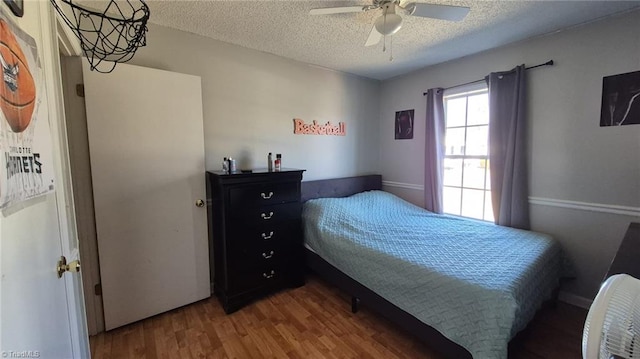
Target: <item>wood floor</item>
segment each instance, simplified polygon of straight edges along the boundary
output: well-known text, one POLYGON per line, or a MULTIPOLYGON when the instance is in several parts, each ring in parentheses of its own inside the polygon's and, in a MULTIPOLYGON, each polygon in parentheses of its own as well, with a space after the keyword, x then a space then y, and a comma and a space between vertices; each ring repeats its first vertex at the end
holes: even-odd
MULTIPOLYGON (((92 359, 113 358, 296 358, 441 358, 435 351, 362 306, 357 315, 350 312, 350 297, 316 277, 310 277, 304 287, 283 291, 256 302, 230 315, 225 315, 216 298, 211 298, 120 328, 90 338, 92 359)), ((560 303, 557 307, 543 310, 529 326, 509 345, 509 358, 580 358, 580 341, 586 310, 560 303)))

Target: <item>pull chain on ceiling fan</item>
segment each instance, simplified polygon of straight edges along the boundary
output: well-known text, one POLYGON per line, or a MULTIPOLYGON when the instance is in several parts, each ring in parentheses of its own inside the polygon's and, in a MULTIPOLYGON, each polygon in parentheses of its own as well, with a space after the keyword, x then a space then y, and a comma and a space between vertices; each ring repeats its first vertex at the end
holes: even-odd
MULTIPOLYGON (((386 37, 391 36, 398 32, 402 26, 403 18, 396 13, 396 8, 400 9, 406 16, 416 16, 451 21, 460 21, 464 19, 471 9, 467 7, 432 4, 408 2, 404 3, 400 0, 373 0, 372 5, 356 6, 321 8, 311 9, 309 15, 328 15, 335 14, 364 12, 374 10, 382 10, 382 14, 375 20, 365 44, 366 47, 377 45, 384 36, 383 52, 386 51, 386 37)), ((390 61, 394 60, 391 54, 390 61)))
MULTIPOLYGON (((374 29, 373 27, 372 32, 376 31, 383 36, 383 52, 387 51, 386 50, 386 37, 395 34, 401 28, 402 24, 402 17, 395 13, 395 5, 392 3, 388 3, 383 6, 383 15, 377 18, 374 23, 374 29)), ((392 44, 393 40, 392 36, 390 39, 391 44, 390 45, 390 56, 389 61, 393 61, 393 49, 392 44)))

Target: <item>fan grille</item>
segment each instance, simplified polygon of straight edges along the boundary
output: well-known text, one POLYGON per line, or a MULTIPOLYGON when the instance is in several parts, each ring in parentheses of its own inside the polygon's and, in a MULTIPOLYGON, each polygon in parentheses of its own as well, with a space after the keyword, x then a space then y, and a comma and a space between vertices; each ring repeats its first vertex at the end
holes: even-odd
POLYGON ((627 275, 617 275, 608 279, 603 286, 589 312, 585 326, 583 341, 583 356, 590 359, 595 357, 596 352, 589 352, 589 341, 595 340, 599 341, 598 358, 608 359, 613 358, 640 358, 640 310, 640 280, 627 275), (604 310, 604 317, 600 316, 604 310), (594 339, 590 336, 599 336, 594 339))

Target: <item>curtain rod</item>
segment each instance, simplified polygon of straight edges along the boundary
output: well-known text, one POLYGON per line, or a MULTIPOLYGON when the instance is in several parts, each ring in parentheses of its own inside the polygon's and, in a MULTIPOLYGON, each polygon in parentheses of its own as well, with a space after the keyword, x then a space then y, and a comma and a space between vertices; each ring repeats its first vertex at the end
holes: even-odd
MULTIPOLYGON (((481 79, 473 81, 472 81, 465 83, 452 86, 443 89, 445 90, 468 85, 485 81, 485 79, 481 79)), ((524 68, 527 70, 545 66, 550 66, 554 65, 554 61, 552 60, 547 61, 547 62, 540 64, 524 68)), ((423 96, 426 96, 427 92, 423 92, 423 96)))

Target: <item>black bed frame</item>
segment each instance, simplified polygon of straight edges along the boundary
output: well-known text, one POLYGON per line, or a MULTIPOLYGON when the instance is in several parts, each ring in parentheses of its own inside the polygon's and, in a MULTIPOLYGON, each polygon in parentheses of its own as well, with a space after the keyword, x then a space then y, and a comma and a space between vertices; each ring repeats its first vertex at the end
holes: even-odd
MULTIPOLYGON (((410 333, 444 355, 451 358, 472 358, 471 354, 464 348, 448 339, 435 329, 417 319, 412 315, 404 311, 331 265, 313 252, 307 249, 305 253, 307 266, 325 280, 351 295, 352 299, 352 312, 356 312, 360 303, 377 312, 389 320, 410 333)), ((349 196, 353 194, 365 191, 382 189, 382 179, 380 175, 368 175, 364 176, 302 182, 302 202, 310 199, 331 197, 332 198, 349 196)))

